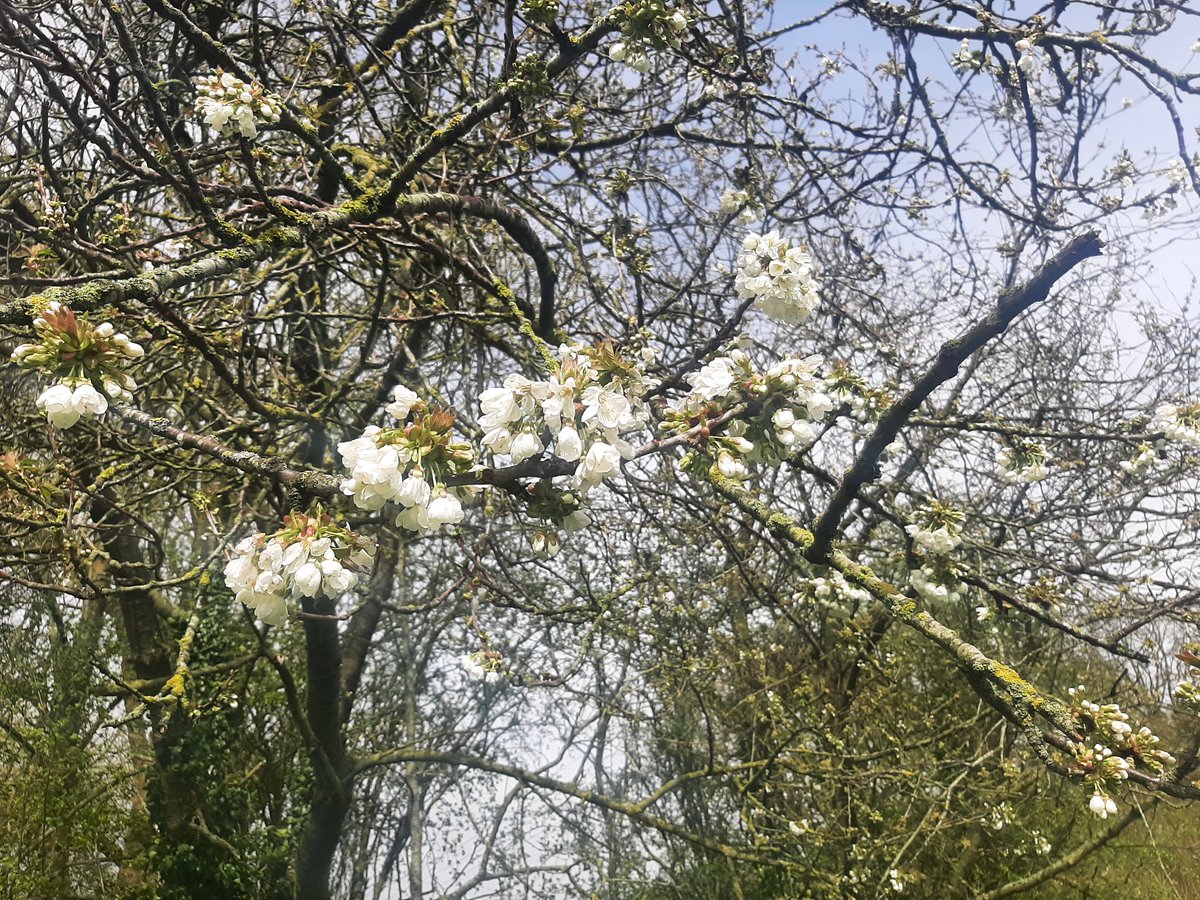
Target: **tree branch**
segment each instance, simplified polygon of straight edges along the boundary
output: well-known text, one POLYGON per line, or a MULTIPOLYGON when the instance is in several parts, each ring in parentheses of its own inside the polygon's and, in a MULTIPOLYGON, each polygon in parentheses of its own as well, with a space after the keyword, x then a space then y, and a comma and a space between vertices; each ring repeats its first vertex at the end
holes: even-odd
POLYGON ((810 562, 821 563, 827 559, 842 518, 862 487, 877 478, 879 461, 886 447, 895 439, 911 415, 937 388, 956 375, 960 367, 971 355, 1000 334, 1019 316, 1033 305, 1044 300, 1055 283, 1081 262, 1102 252, 1103 244, 1097 232, 1089 231, 1073 239, 1026 283, 999 296, 994 311, 962 335, 943 344, 933 364, 917 381, 908 392, 885 411, 871 436, 865 443, 853 465, 845 474, 829 505, 814 526, 812 547, 807 551, 810 562))

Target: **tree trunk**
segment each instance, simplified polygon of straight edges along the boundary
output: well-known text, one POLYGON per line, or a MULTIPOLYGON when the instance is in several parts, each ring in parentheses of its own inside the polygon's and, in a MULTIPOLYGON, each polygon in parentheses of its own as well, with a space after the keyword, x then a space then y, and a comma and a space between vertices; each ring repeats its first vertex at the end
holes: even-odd
MULTIPOLYGON (((347 766, 340 713, 341 653, 336 618, 314 619, 304 619, 306 642, 308 693, 308 720, 316 743, 311 749, 314 779, 309 812, 297 852, 296 865, 296 896, 302 900, 328 900, 330 896, 330 877, 352 791, 351 774, 347 766)), ((334 601, 323 599, 303 601, 304 612, 331 617, 336 613, 334 601)))

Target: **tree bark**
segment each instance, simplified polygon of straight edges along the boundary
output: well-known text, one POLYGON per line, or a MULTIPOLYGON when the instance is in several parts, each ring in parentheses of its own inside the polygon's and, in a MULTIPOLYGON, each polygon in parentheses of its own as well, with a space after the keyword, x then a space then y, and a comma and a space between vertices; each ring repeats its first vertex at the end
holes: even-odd
POLYGON ((296 864, 296 896, 302 900, 328 900, 330 896, 330 877, 351 795, 351 773, 347 765, 340 715, 341 653, 334 600, 304 600, 303 611, 331 618, 308 618, 304 620, 307 662, 308 718, 316 744, 310 749, 315 777, 310 799, 310 808, 297 853, 296 864))

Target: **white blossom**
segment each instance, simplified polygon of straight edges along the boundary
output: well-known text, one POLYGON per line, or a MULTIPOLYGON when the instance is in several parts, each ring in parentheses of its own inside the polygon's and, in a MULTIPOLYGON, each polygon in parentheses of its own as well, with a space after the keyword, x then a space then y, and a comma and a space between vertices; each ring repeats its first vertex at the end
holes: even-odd
POLYGON ((44 390, 35 401, 37 407, 44 411, 50 424, 60 428, 69 428, 78 422, 80 418, 100 415, 107 411, 108 400, 88 382, 80 382, 73 385, 67 381, 61 381, 44 390))
POLYGON ((386 407, 386 411, 399 421, 405 421, 413 407, 421 402, 419 396, 413 391, 403 385, 396 385, 393 389, 393 402, 386 407))
POLYGON ((916 544, 936 554, 944 554, 952 551, 959 545, 961 538, 956 534, 951 532, 945 525, 934 529, 925 529, 915 524, 908 524, 905 529, 916 544))
POLYGON ((558 433, 555 452, 562 459, 569 462, 578 460, 582 453, 582 442, 578 430, 573 426, 568 425, 563 427, 558 433))
POLYGON ((501 677, 500 672, 493 667, 498 660, 494 659, 491 655, 482 651, 469 654, 465 654, 460 657, 460 664, 469 675, 489 683, 497 681, 501 677))
POLYGON ((483 446, 495 454, 508 454, 514 465, 547 449, 565 462, 579 462, 571 484, 584 492, 619 470, 619 460, 632 454, 632 449, 621 435, 644 428, 650 415, 643 398, 652 383, 640 371, 639 362, 653 361, 653 354, 639 354, 637 361, 625 358, 608 342, 591 348, 559 347, 559 369, 544 380, 532 380, 517 374, 507 376, 503 387, 486 389, 480 396, 480 426, 484 429, 483 446), (547 431, 551 439, 543 443, 547 431))
POLYGON ((1118 807, 1113 799, 1105 794, 1097 792, 1091 798, 1089 802, 1089 810, 1101 819, 1105 819, 1110 815, 1114 814, 1118 811, 1118 807))
POLYGON ((436 530, 443 525, 460 523, 464 516, 464 512, 460 500, 455 496, 444 493, 430 500, 428 508, 428 517, 431 529, 436 530))
POLYGON ((814 264, 811 257, 802 247, 789 245, 776 231, 761 236, 751 233, 744 239, 737 263, 734 288, 742 299, 754 299, 757 306, 769 316, 789 324, 803 323, 819 303, 818 294, 819 287, 812 270, 814 264))
POLYGON ((464 518, 461 498, 472 492, 470 487, 446 487, 448 478, 464 475, 475 467, 475 455, 470 446, 453 440, 454 415, 448 411, 433 408, 409 389, 399 385, 393 390, 394 402, 388 406, 389 413, 401 421, 399 427, 368 426, 359 438, 340 443, 337 449, 350 476, 341 483, 342 491, 353 498, 355 505, 362 509, 380 510, 390 501, 403 507, 396 519, 397 524, 415 531, 435 531, 447 524, 456 524, 464 518))
POLYGON ((1151 432, 1162 431, 1169 439, 1184 442, 1200 448, 1200 405, 1192 404, 1183 407, 1173 404, 1163 404, 1157 407, 1148 428, 1151 432))
POLYGON ((958 602, 961 598, 965 589, 962 584, 931 566, 926 565, 909 571, 909 581, 916 594, 929 602, 935 603, 946 602, 958 602))
POLYGON ((995 451, 995 461, 1000 468, 1002 480, 1011 484, 1022 483, 1029 484, 1044 480, 1050 473, 1047 463, 1050 458, 1044 446, 1036 442, 1020 442, 1018 446, 1002 446, 995 451))
POLYGON ((312 562, 306 562, 296 571, 293 577, 293 585, 299 595, 309 597, 314 597, 320 591, 322 579, 322 572, 319 564, 312 562))
POLYGON ((579 531, 587 527, 591 524, 591 519, 583 510, 577 510, 564 518, 563 523, 563 527, 566 532, 571 533, 579 531))
POLYGON ((489 430, 501 427, 520 418, 523 412, 518 405, 516 391, 507 387, 487 389, 480 396, 480 405, 483 415, 479 418, 479 423, 484 429, 489 430))
POLYGON ((735 364, 730 358, 718 357, 707 363, 697 372, 686 377, 692 388, 693 394, 707 401, 722 399, 729 394, 735 382, 735 364))
POLYGON ((739 226, 746 226, 756 221, 761 211, 761 207, 747 190, 741 189, 728 188, 722 194, 719 201, 719 211, 724 215, 737 215, 733 222, 739 226))
POLYGON ((218 71, 212 74, 198 77, 195 81, 197 94, 195 108, 207 125, 227 136, 236 131, 244 137, 253 139, 257 136, 257 127, 259 123, 273 124, 279 120, 282 105, 279 100, 265 93, 259 85, 245 82, 231 73, 218 71))
POLYGON ((986 54, 982 51, 971 51, 969 38, 963 38, 960 48, 951 58, 951 65, 957 72, 978 71, 986 64, 986 54))
POLYGON ((561 547, 561 542, 556 532, 550 529, 539 529, 533 537, 532 548, 535 554, 542 558, 549 559, 556 557, 561 547))
POLYGON ((103 414, 109 405, 106 396, 118 400, 130 400, 138 383, 122 369, 129 361, 144 357, 144 348, 116 329, 110 321, 94 325, 60 302, 51 302, 32 324, 39 337, 36 342, 20 344, 12 353, 12 360, 23 368, 43 369, 59 379, 38 397, 36 404, 56 427, 68 428, 81 418, 103 414))
POLYGON ((544 448, 539 437, 531 432, 525 431, 515 436, 511 443, 510 454, 514 465, 539 454, 544 448))
POLYGON ((667 8, 659 3, 656 17, 649 20, 641 19, 635 28, 631 21, 623 29, 623 36, 608 48, 608 55, 614 62, 623 63, 640 74, 646 73, 650 67, 649 47, 678 49, 682 44, 688 24, 688 19, 682 10, 667 8))
POLYGON ((617 448, 599 440, 590 446, 587 453, 577 467, 573 481, 574 486, 585 490, 598 484, 606 477, 619 471, 621 456, 617 448))
POLYGON ((1181 159, 1175 158, 1168 167, 1165 174, 1169 185, 1174 188, 1179 188, 1184 186, 1188 183, 1189 174, 1187 168, 1181 159))
POLYGON ((268 624, 279 625, 287 620, 288 599, 324 596, 335 599, 358 583, 358 573, 371 565, 374 551, 373 543, 343 527, 331 524, 320 512, 315 516, 294 513, 285 519, 285 527, 269 537, 261 533, 245 538, 237 544, 224 570, 225 581, 237 600, 254 610, 258 618, 268 624))
POLYGON ((834 570, 824 577, 816 577, 803 583, 803 589, 793 594, 792 601, 797 603, 806 601, 806 592, 811 592, 813 599, 820 605, 836 609, 851 610, 862 604, 870 602, 872 595, 865 589, 851 584, 842 573, 834 570))
POLYGON ((1121 460, 1118 466, 1126 473, 1132 475, 1140 475, 1152 468, 1159 458, 1155 447, 1147 443, 1139 445, 1137 454, 1129 460, 1121 460))
POLYGON ((1017 63, 1018 68, 1028 77, 1032 77, 1038 69, 1039 60, 1035 54, 1033 45, 1031 41, 1027 39, 1022 39, 1017 41, 1015 46, 1017 51, 1021 54, 1017 63))
POLYGON ((429 504, 432 494, 432 490, 427 480, 419 474, 409 474, 401 480, 400 486, 393 499, 405 507, 424 506, 429 504))
POLYGON ((728 452, 723 452, 718 456, 717 463, 718 470, 722 476, 735 480, 745 480, 749 475, 748 471, 744 463, 728 452))

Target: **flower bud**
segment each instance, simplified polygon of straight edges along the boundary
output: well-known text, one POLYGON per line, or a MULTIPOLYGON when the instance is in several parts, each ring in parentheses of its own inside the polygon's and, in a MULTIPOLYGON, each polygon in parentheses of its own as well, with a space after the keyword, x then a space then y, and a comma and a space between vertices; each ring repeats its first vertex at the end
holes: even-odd
POLYGON ((40 345, 36 344, 26 343, 17 346, 12 353, 11 358, 14 363, 20 364, 33 355, 36 351, 40 349, 40 345))

